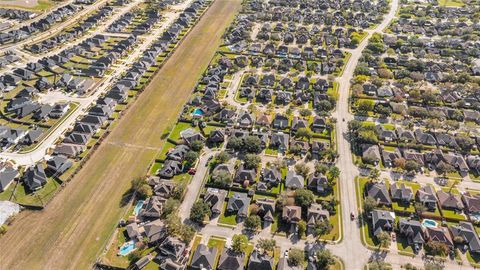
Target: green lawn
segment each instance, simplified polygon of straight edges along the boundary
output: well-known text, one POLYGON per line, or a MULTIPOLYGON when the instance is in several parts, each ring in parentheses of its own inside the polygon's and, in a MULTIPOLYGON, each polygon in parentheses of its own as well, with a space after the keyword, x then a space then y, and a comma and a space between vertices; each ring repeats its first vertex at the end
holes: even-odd
POLYGON ((40 189, 33 193, 27 191, 26 187, 21 183, 18 184, 15 191, 15 194, 11 200, 21 204, 36 206, 43 206, 52 199, 55 194, 55 192, 60 186, 56 181, 52 179, 48 179, 46 184, 40 189))
POLYGON ((164 160, 166 159, 168 151, 176 146, 172 143, 168 141, 166 141, 160 153, 159 158, 159 159, 164 160))
POLYGON ((438 5, 442 6, 453 7, 460 7, 464 6, 464 4, 462 0, 438 0, 438 5))
MULTIPOLYGON (((178 141, 181 137, 180 138, 180 133, 184 130, 188 129, 189 128, 193 128, 190 123, 178 122, 175 126, 173 130, 171 132, 169 137, 168 138, 174 141, 178 141)), ((195 128, 195 129, 199 130, 196 128, 195 128)))
POLYGON ((156 162, 151 166, 149 174, 151 175, 155 175, 157 171, 158 170, 162 167, 163 163, 157 162, 156 162))
POLYGON ((224 209, 219 218, 218 222, 223 224, 232 225, 237 225, 237 220, 236 222, 237 215, 235 214, 225 216, 225 214, 227 206, 227 202, 224 202, 224 206, 223 209, 224 209))
POLYGON ((442 212, 442 216, 446 219, 458 221, 459 220, 466 220, 465 216, 461 214, 455 213, 455 211, 451 210, 442 209, 441 212, 442 212))

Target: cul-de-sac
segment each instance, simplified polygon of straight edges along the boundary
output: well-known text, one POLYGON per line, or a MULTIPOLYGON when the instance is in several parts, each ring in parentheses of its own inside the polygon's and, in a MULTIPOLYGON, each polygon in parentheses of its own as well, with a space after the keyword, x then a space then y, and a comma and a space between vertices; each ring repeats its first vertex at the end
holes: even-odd
POLYGON ((394 270, 480 269, 480 0, 0 0, 0 270, 73 269, 112 270, 394 270))

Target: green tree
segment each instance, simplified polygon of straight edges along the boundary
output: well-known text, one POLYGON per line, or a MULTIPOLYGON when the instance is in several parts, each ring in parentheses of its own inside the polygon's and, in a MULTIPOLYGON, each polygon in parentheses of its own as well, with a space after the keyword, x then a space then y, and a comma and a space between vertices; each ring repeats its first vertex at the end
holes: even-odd
POLYGON ((138 178, 133 179, 131 182, 131 186, 130 190, 131 190, 136 193, 137 198, 142 199, 144 199, 153 195, 153 192, 151 188, 147 183, 145 179, 145 178, 138 177, 138 178))
POLYGON ((370 180, 374 181, 378 181, 380 177, 380 171, 376 168, 372 168, 374 169, 371 169, 368 176, 370 180))
POLYGON ((196 161, 199 155, 197 152, 193 151, 188 151, 185 155, 184 161, 185 160, 188 166, 193 166, 196 161))
POLYGON ((261 157, 255 154, 248 154, 245 156, 244 163, 245 168, 250 169, 256 169, 260 163, 261 161, 261 157))
POLYGON ((312 191, 305 189, 297 189, 295 192, 295 202, 296 204, 305 208, 309 207, 314 201, 315 200, 315 196, 312 191))
POLYGON ((384 231, 381 231, 376 237, 379 243, 379 247, 384 248, 388 248, 390 246, 391 242, 391 238, 389 233, 384 231))
POLYGON ((128 258, 129 262, 133 264, 134 263, 138 261, 142 256, 142 254, 140 250, 136 250, 132 251, 132 252, 128 254, 128 258))
POLYGON ((220 185, 226 187, 230 186, 233 180, 231 175, 227 171, 221 170, 217 171, 215 171, 212 176, 212 179, 216 185, 220 185))
POLYGON ((307 128, 300 128, 296 131, 295 135, 297 138, 301 138, 310 139, 312 136, 312 132, 307 128))
POLYGON ((187 244, 188 244, 192 241, 194 236, 195 236, 196 231, 195 231, 194 227, 191 226, 186 224, 182 224, 179 231, 178 235, 183 242, 187 244))
POLYGON ((206 217, 210 218, 212 213, 209 204, 202 200, 197 200, 192 206, 190 213, 190 220, 199 223, 203 222, 205 218, 206 217))
POLYGON ((245 137, 243 145, 244 145, 244 150, 249 153, 257 153, 261 152, 262 148, 262 143, 259 137, 255 136, 249 136, 245 137))
POLYGON ((305 235, 307 227, 306 222, 304 220, 300 220, 297 225, 298 231, 298 233, 299 237, 303 237, 305 235))
POLYGON ((168 217, 171 214, 177 211, 180 206, 180 201, 176 199, 172 198, 168 198, 170 199, 167 199, 163 207, 162 216, 164 218, 168 217))
POLYGON ((376 200, 373 197, 367 196, 364 201, 363 208, 365 213, 370 213, 378 205, 376 200))
POLYGON ((261 229, 261 218, 257 215, 250 215, 245 221, 245 228, 248 230, 253 231, 257 231, 260 227, 261 229))
POLYGON ((435 256, 445 256, 447 255, 449 251, 449 247, 444 243, 436 241, 430 241, 425 244, 425 251, 429 254, 435 256))
POLYGON ((301 163, 298 163, 294 166, 295 172, 301 175, 305 178, 307 178, 310 172, 310 168, 303 162, 299 162, 301 163))
POLYGON ((328 269, 330 265, 331 266, 335 264, 335 259, 333 255, 330 250, 326 249, 321 249, 323 250, 319 250, 316 255, 317 263, 317 267, 320 269, 328 269))
POLYGON ((374 102, 370 100, 360 100, 358 103, 357 109, 359 113, 366 115, 368 112, 373 111, 374 107, 374 102))
POLYGON ((200 152, 202 149, 204 145, 204 143, 200 140, 197 140, 193 141, 190 145, 190 146, 193 151, 200 152))
POLYGON ((245 252, 248 246, 248 239, 246 235, 241 234, 237 234, 232 237, 232 250, 236 252, 242 253, 246 253, 245 252))
POLYGON ((276 244, 276 241, 273 239, 272 239, 263 238, 258 240, 258 244, 257 244, 259 248, 263 249, 265 251, 269 252, 273 252, 275 248, 276 244))
POLYGON ((231 136, 227 143, 227 148, 233 149, 233 150, 237 151, 242 150, 244 144, 243 143, 243 139, 238 137, 233 136, 232 138, 231 136))
POLYGON ((405 170, 407 170, 409 172, 414 172, 419 170, 420 168, 420 167, 416 161, 412 160, 407 160, 405 163, 405 170))
POLYGON ((337 166, 334 166, 330 167, 330 168, 328 172, 329 179, 333 179, 331 180, 337 179, 340 175, 340 170, 337 166))
POLYGON ((315 224, 315 235, 318 237, 322 237, 320 236, 327 235, 331 231, 333 227, 330 223, 328 219, 323 220, 319 221, 315 224))
POLYGON ((303 117, 307 117, 311 115, 313 113, 308 109, 302 108, 304 109, 300 109, 299 112, 299 114, 303 117))
POLYGON ((288 263, 292 266, 303 266, 305 262, 305 255, 303 250, 296 248, 291 248, 288 254, 288 260, 287 258, 288 263))

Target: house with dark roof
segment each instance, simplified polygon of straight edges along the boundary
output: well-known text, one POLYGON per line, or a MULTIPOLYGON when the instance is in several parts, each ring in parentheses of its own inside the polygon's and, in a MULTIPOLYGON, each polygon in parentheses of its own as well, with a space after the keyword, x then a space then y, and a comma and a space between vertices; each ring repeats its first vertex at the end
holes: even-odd
POLYGON ((456 225, 450 226, 450 230, 453 238, 455 239, 459 238, 463 239, 463 244, 467 245, 470 252, 478 254, 479 252, 480 254, 480 241, 478 236, 474 227, 471 222, 460 221, 458 225, 456 225))
POLYGON ((464 208, 464 206, 461 198, 460 195, 454 194, 455 193, 446 192, 442 190, 438 190, 436 194, 437 196, 438 202, 441 208, 444 209, 452 210, 461 212, 464 208))
POLYGON ((433 186, 427 185, 422 187, 418 190, 417 191, 415 195, 415 200, 420 203, 424 206, 430 211, 435 211, 437 206, 437 199, 435 193, 435 192, 432 187, 433 186))
POLYGON ((39 189, 47 183, 47 178, 44 169, 41 164, 37 164, 33 166, 28 168, 27 168, 23 176, 23 181, 27 188, 31 191, 35 191, 39 189))
POLYGON ((400 234, 406 238, 409 245, 413 245, 422 246, 425 242, 424 230, 421 223, 419 221, 415 220, 408 220, 404 218, 401 218, 398 225, 400 234))
POLYGON ((244 269, 244 265, 245 255, 244 253, 239 253, 235 252, 231 249, 224 248, 220 257, 217 269, 220 270, 240 270, 244 269))
POLYGON ((376 200, 379 205, 391 205, 392 202, 386 186, 385 183, 381 182, 382 183, 368 183, 366 188, 367 192, 367 196, 371 197, 375 200, 376 200))
POLYGON ((297 228, 296 226, 298 222, 302 219, 301 216, 302 209, 298 206, 284 206, 283 208, 282 217, 283 221, 290 225, 290 227, 289 232, 292 233, 296 232, 297 228))
POLYGON ((224 189, 207 188, 206 192, 203 198, 204 201, 209 204, 213 215, 219 215, 221 212, 223 208, 223 204, 224 204, 227 193, 224 189))
POLYGON ((471 219, 473 215, 475 220, 476 219, 476 215, 480 213, 480 195, 476 194, 474 195, 469 193, 469 192, 465 192, 467 193, 462 194, 462 200, 464 204, 465 208, 465 212, 470 215, 471 219))
POLYGON ((298 174, 294 171, 293 170, 289 170, 286 177, 285 183, 285 187, 289 188, 290 189, 299 189, 304 187, 305 182, 303 176, 302 176, 298 174))
POLYGON ((318 193, 324 193, 330 190, 331 188, 329 184, 328 180, 326 176, 320 173, 316 174, 313 174, 308 177, 307 183, 307 187, 308 189, 318 193))
POLYGON ((238 219, 242 219, 247 217, 251 199, 250 199, 246 193, 234 193, 229 199, 227 205, 226 212, 232 214, 236 214, 238 219))
POLYGON ((446 244, 450 249, 453 249, 454 245, 454 243, 450 234, 449 230, 445 227, 427 227, 425 228, 426 232, 426 238, 428 242, 432 241, 446 244))
POLYGON ((397 183, 392 183, 390 186, 391 199, 394 200, 398 201, 404 204, 409 204, 410 202, 413 198, 413 193, 411 188, 402 183, 399 187, 397 183))
POLYGON ((192 269, 207 270, 213 270, 215 266, 215 259, 218 251, 216 247, 212 247, 210 248, 203 244, 199 244, 194 252, 190 266, 192 269))
POLYGON ((18 171, 12 167, 10 166, 6 166, 4 162, 1 166, 0 173, 0 192, 2 192, 6 190, 10 185, 19 175, 18 171))
POLYGON ((73 165, 73 162, 66 157, 61 155, 56 155, 47 161, 47 169, 46 167, 47 172, 51 175, 58 176, 62 174, 67 170, 73 165))
POLYGON ((175 261, 180 261, 187 247, 185 243, 184 243, 180 240, 174 237, 167 237, 160 245, 158 249, 162 255, 166 256, 173 259, 175 261))
POLYGON ((308 208, 307 215, 307 225, 308 233, 313 233, 316 224, 321 221, 328 220, 330 216, 329 212, 323 208, 321 204, 314 203, 308 208))
POLYGON ((384 231, 391 231, 394 229, 395 219, 395 214, 396 213, 387 211, 374 209, 371 213, 373 230, 373 234, 374 236, 378 236, 378 234, 384 231))
POLYGON ((251 253, 249 260, 247 269, 250 270, 260 270, 258 269, 267 270, 273 270, 274 264, 274 258, 265 253, 260 253, 259 251, 255 250, 251 253))
POLYGON ((160 218, 161 215, 163 210, 163 206, 165 201, 165 199, 158 196, 152 196, 148 198, 147 198, 144 203, 139 213, 140 216, 146 218, 160 218))

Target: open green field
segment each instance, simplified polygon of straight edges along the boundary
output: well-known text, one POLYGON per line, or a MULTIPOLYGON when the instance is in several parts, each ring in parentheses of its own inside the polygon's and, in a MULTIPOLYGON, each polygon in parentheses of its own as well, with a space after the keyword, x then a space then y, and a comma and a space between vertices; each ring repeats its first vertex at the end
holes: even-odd
POLYGON ((4 269, 89 269, 100 254, 127 207, 121 204, 122 196, 129 188, 132 179, 146 174, 150 165, 165 142, 160 136, 168 126, 173 124, 200 76, 207 66, 221 42, 221 36, 240 7, 241 0, 217 0, 213 4, 137 100, 85 165, 66 187, 52 200, 45 210, 38 212, 25 211, 19 214, 7 234, 0 238, 0 246, 10 247, 1 251, 0 260, 4 269))
POLYGON ((438 0, 438 5, 442 6, 453 7, 460 7, 464 6, 464 4, 462 0, 438 0))
POLYGON ((13 8, 32 11, 37 12, 44 11, 48 10, 52 8, 56 5, 56 2, 51 0, 39 0, 36 5, 29 4, 28 1, 18 0, 4 0, 0 1, 0 7, 5 8, 13 8))

